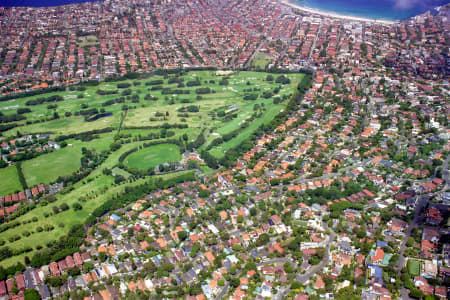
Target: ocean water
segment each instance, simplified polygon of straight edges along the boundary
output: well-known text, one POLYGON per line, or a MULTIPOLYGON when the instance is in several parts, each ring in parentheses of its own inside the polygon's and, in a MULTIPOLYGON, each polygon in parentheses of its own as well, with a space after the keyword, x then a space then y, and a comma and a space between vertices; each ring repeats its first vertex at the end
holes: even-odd
POLYGON ((8 7, 44 7, 57 6, 70 4, 77 3, 91 2, 98 1, 103 1, 101 0, 0 0, 0 8, 1 6, 8 7))
POLYGON ((328 12, 336 13, 344 15, 384 20, 395 21, 404 20, 423 13, 438 6, 446 4, 450 2, 450 0, 299 0, 291 2, 298 5, 328 12))

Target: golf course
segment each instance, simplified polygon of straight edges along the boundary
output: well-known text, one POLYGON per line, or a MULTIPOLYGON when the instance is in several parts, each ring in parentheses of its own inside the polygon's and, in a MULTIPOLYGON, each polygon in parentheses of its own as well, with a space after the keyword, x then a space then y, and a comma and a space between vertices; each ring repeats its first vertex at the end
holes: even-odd
MULTIPOLYGON (((31 187, 41 184, 50 185, 56 182, 62 183, 65 189, 51 197, 36 198, 20 204, 19 212, 4 216, 1 228, 0 244, 14 249, 16 255, 2 261, 1 265, 8 266, 23 261, 25 256, 31 257, 35 251, 41 249, 68 232, 72 225, 81 224, 100 206, 112 197, 123 192, 126 187, 137 186, 155 178, 169 179, 192 171, 182 164, 183 153, 196 153, 205 152, 218 160, 224 157, 225 152, 238 146, 250 137, 261 125, 268 124, 285 108, 305 74, 276 74, 242 71, 223 74, 212 70, 201 70, 148 75, 133 79, 110 80, 99 83, 86 83, 68 87, 62 90, 25 97, 19 97, 0 102, 0 113, 17 121, 8 123, 12 128, 3 128, 1 140, 6 143, 26 135, 48 134, 50 140, 58 144, 59 148, 22 161, 20 166, 26 186, 31 187), (177 168, 166 172, 158 172, 158 165, 176 164, 177 168), (31 209, 20 210, 30 205, 31 209), (13 221, 16 226, 9 226, 13 221)), ((11 165, 0 169, 1 186, 0 197, 24 190, 24 183, 20 180, 17 166, 11 165)), ((207 173, 213 171, 203 163, 197 172, 207 173)))

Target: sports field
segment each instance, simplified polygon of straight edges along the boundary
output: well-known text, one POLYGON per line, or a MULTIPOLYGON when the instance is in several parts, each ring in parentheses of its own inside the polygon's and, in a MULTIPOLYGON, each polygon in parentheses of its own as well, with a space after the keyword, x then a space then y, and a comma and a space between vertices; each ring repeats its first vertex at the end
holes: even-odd
POLYGON ((179 146, 172 144, 161 144, 142 149, 129 155, 125 160, 125 164, 130 168, 143 169, 145 170, 168 162, 176 162, 181 160, 180 150, 179 146))

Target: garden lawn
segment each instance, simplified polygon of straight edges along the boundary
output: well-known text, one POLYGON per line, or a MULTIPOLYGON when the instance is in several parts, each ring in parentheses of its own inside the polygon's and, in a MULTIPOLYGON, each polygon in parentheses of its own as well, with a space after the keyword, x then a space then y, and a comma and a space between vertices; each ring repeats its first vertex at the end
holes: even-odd
POLYGON ((0 178, 2 179, 2 183, 0 185, 0 196, 2 196, 12 194, 16 192, 17 191, 22 191, 23 189, 18 178, 17 170, 15 166, 11 166, 4 168, 0 169, 0 178))
POLYGON ((407 264, 408 268, 408 273, 412 276, 418 276, 420 272, 420 266, 419 262, 415 260, 409 259, 407 264))
POLYGON ((178 145, 170 144, 160 144, 139 150, 133 153, 126 157, 124 162, 127 166, 131 168, 142 169, 146 170, 167 162, 176 162, 181 160, 180 149, 178 145))

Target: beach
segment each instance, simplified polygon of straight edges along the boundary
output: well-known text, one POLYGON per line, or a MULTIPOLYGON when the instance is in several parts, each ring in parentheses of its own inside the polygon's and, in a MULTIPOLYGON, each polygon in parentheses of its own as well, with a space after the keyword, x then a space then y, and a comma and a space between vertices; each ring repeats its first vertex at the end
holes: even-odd
POLYGON ((361 17, 351 16, 334 13, 325 11, 323 11, 311 8, 300 6, 291 2, 288 0, 281 0, 282 3, 296 9, 313 14, 316 14, 321 15, 326 17, 342 19, 352 21, 367 22, 374 23, 378 23, 386 25, 392 25, 398 23, 398 22, 386 20, 373 19, 361 17))

